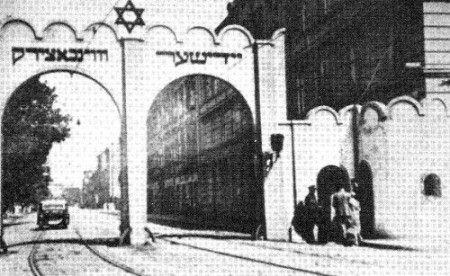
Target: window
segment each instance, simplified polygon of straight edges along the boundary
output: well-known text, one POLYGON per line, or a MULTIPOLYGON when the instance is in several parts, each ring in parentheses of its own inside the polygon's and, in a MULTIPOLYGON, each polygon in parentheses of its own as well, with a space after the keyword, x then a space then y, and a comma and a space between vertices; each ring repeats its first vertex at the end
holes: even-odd
POLYGON ((425 196, 430 196, 441 197, 441 181, 438 175, 437 175, 433 173, 426 176, 423 182, 424 182, 424 191, 423 191, 425 196))

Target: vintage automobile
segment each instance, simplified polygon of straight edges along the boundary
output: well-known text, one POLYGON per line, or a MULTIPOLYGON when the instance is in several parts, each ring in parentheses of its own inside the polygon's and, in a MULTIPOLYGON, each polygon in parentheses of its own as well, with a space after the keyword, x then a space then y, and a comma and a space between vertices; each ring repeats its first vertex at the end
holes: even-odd
POLYGON ((68 210, 68 205, 66 199, 48 199, 44 200, 39 204, 37 218, 37 224, 40 230, 47 226, 58 226, 65 229, 69 226, 70 216, 68 210))

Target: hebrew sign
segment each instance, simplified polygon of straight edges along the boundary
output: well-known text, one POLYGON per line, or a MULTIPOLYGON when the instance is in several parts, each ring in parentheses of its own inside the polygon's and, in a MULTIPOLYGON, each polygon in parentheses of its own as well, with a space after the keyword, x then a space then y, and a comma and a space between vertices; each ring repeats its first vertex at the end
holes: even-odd
POLYGON ((243 58, 241 53, 234 53, 212 52, 200 52, 198 51, 194 52, 190 52, 184 51, 186 52, 174 51, 156 51, 156 55, 162 55, 171 56, 176 67, 177 66, 189 62, 192 64, 206 64, 208 58, 223 58, 225 64, 227 64, 230 58, 239 59, 243 58))
POLYGON ((65 49, 57 48, 20 47, 12 47, 12 64, 14 65, 26 55, 29 54, 35 56, 36 61, 40 61, 40 57, 42 56, 46 62, 58 62, 62 61, 71 62, 82 62, 87 54, 93 57, 93 61, 108 61, 108 50, 104 49, 94 49, 72 48, 65 49))

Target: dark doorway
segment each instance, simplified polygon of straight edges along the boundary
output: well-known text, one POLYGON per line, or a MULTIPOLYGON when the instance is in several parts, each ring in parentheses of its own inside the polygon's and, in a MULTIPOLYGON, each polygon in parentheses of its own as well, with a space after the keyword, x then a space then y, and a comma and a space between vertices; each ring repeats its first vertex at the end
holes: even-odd
POLYGON ((373 177, 371 168, 367 161, 361 161, 358 167, 357 174, 357 181, 358 185, 355 187, 356 199, 360 202, 361 208, 360 216, 361 228, 361 234, 363 238, 368 238, 373 237, 374 233, 374 202, 373 181, 373 177))
POLYGON ((318 201, 323 210, 321 222, 319 226, 319 230, 318 239, 320 243, 324 243, 328 242, 330 238, 331 222, 331 195, 335 192, 339 190, 342 185, 347 189, 349 188, 349 178, 347 170, 345 168, 339 167, 332 165, 330 165, 323 168, 319 173, 317 179, 317 183, 318 201))

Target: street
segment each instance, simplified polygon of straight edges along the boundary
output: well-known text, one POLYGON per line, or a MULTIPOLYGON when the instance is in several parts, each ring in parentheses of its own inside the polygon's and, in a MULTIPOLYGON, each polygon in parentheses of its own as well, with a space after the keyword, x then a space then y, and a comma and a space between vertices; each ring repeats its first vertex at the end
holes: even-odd
POLYGON ((186 230, 148 223, 147 227, 154 233, 156 241, 140 246, 117 246, 119 220, 117 214, 108 213, 103 210, 91 210, 72 207, 70 211, 71 215, 71 223, 68 229, 47 229, 43 231, 37 230, 35 214, 27 215, 6 227, 5 237, 9 247, 9 254, 0 256, 1 275, 277 275, 438 275, 448 275, 447 253, 445 247, 437 251, 405 249, 399 248, 346 247, 332 243, 325 245, 310 245, 301 242, 293 243, 270 241, 252 241, 248 235, 228 232, 186 230))

